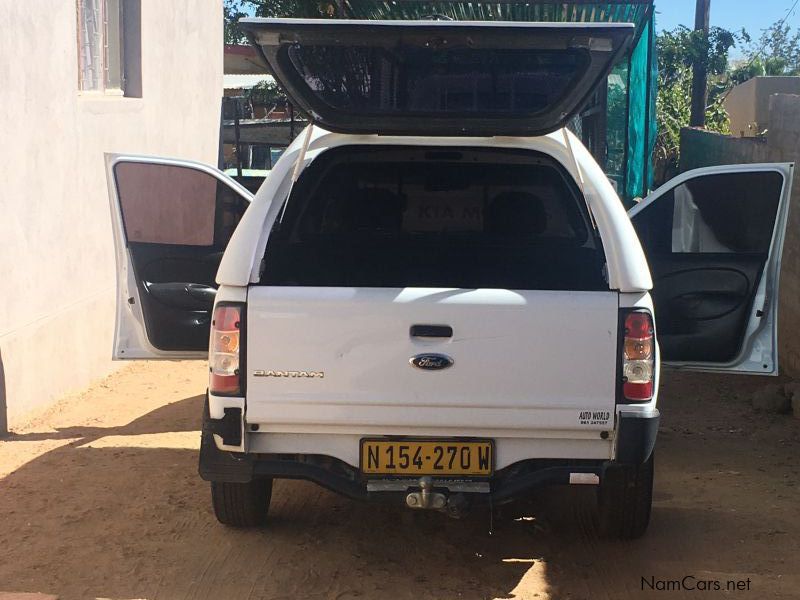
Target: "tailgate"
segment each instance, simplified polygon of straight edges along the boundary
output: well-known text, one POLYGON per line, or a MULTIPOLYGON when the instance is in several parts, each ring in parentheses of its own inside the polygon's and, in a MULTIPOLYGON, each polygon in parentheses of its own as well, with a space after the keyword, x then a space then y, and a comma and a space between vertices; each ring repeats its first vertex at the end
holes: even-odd
POLYGON ((563 437, 568 430, 574 438, 613 428, 617 352, 616 341, 618 301, 616 292, 517 291, 488 289, 284 287, 253 286, 249 290, 247 324, 247 422, 260 424, 260 431, 388 434, 563 437), (433 370, 415 368, 411 359, 421 354, 441 354, 453 360, 448 368, 433 370), (411 337, 410 330, 413 325, 442 325, 452 327, 452 338, 411 337))

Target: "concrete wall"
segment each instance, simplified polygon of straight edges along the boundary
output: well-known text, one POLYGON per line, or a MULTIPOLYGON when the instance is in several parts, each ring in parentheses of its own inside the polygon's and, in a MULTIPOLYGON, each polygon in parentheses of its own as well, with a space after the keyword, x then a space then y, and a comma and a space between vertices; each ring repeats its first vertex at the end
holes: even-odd
MULTIPOLYGON (((770 127, 765 138, 739 138, 724 136, 697 129, 684 129, 681 134, 681 171, 704 166, 740 163, 773 162, 800 162, 800 96, 790 95, 774 95, 771 99, 770 127)), ((795 174, 792 193, 793 199, 790 210, 783 256, 780 289, 779 329, 780 361, 782 370, 794 377, 800 377, 800 295, 800 176, 795 174)))
POLYGON ((103 156, 103 152, 128 152, 190 158, 216 164, 218 149, 223 50, 221 0, 141 0, 141 99, 82 94, 78 92, 76 0, 23 1, 0 0, 0 160, 3 175, 0 205, 0 432, 6 415, 11 428, 28 412, 113 370, 110 358, 113 332, 115 269, 103 156))
POLYGON ((792 76, 768 76, 766 77, 754 77, 741 84, 736 86, 726 95, 723 103, 730 120, 730 130, 734 136, 753 137, 770 128, 770 107, 771 97, 776 94, 800 94, 800 77, 792 76))

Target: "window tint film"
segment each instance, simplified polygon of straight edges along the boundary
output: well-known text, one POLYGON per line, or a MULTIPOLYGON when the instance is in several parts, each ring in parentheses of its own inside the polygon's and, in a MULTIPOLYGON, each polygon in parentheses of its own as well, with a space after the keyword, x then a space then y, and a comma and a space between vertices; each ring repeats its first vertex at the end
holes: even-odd
POLYGON ((128 243, 140 243, 197 246, 226 246, 247 205, 247 201, 226 185, 210 174, 187 167, 130 162, 121 162, 115 166, 115 176, 123 221, 128 243))
POLYGON ((277 224, 268 242, 262 284, 373 287, 434 287, 536 289, 608 289, 602 274, 604 260, 577 189, 560 166, 544 156, 520 151, 363 147, 328 150, 305 170, 288 201, 282 221, 277 224))
POLYGON ((634 225, 649 251, 661 254, 678 253, 767 253, 771 242, 783 178, 778 172, 759 172, 707 175, 690 180, 676 187, 635 218, 634 225))
POLYGON ((569 92, 576 79, 583 75, 589 63, 588 52, 576 49, 562 50, 496 49, 409 47, 400 50, 365 46, 312 46, 295 44, 287 49, 292 64, 318 98, 332 108, 352 112, 421 114, 448 113, 484 113, 488 116, 507 114, 535 114, 552 106, 569 92))

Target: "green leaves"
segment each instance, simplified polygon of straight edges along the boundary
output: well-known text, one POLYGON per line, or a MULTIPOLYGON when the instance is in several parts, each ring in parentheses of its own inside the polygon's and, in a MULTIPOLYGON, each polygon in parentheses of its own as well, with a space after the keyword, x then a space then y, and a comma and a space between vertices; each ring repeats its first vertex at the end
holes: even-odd
POLYGON ((745 30, 734 32, 713 26, 708 35, 682 26, 670 31, 662 32, 657 39, 659 70, 659 89, 657 103, 658 136, 655 159, 668 169, 678 166, 680 129, 689 124, 692 69, 695 64, 705 65, 709 75, 709 89, 706 113, 706 129, 729 134, 728 118, 721 101, 730 88, 753 77, 767 75, 800 75, 800 31, 794 31, 782 20, 765 29, 755 44, 745 30), (728 62, 730 48, 748 45, 745 62, 731 69, 728 62))
POLYGON ((270 78, 259 83, 248 91, 249 98, 254 105, 266 107, 269 113, 274 108, 278 106, 285 105, 288 101, 285 94, 275 81, 270 78))
POLYGON ((762 63, 765 75, 797 75, 800 71, 800 30, 792 34, 790 26, 778 21, 763 32, 756 49, 751 49, 751 56, 762 63))
POLYGON ((779 21, 763 31, 758 43, 750 46, 747 61, 731 71, 730 78, 736 85, 756 76, 800 75, 800 31, 792 33, 789 26, 779 21))
POLYGON ((728 67, 728 52, 738 44, 749 42, 750 38, 744 30, 735 33, 719 27, 712 27, 707 35, 702 31, 691 30, 682 25, 671 31, 663 31, 656 40, 658 56, 660 79, 669 84, 680 78, 683 69, 698 65, 705 66, 709 75, 722 75, 728 67))
POLYGON ((237 25, 238 20, 243 17, 253 16, 262 17, 282 17, 313 18, 334 17, 337 13, 337 3, 343 0, 224 0, 223 4, 224 20, 224 36, 226 44, 247 44, 247 38, 237 25))
POLYGON ((707 69, 709 85, 708 102, 706 110, 706 129, 729 134, 729 123, 727 114, 722 105, 724 94, 731 85, 727 75, 729 50, 738 44, 749 42, 750 38, 745 31, 733 32, 717 27, 712 27, 707 35, 701 31, 694 31, 681 26, 673 30, 662 32, 656 40, 659 70, 659 84, 656 109, 658 134, 654 159, 660 164, 656 172, 668 172, 677 168, 680 148, 680 129, 689 125, 693 65, 704 65, 707 69))
POLYGON ((223 6, 224 28, 224 44, 243 44, 247 42, 246 38, 242 31, 238 28, 237 23, 239 19, 250 15, 246 10, 247 0, 224 0, 223 6))

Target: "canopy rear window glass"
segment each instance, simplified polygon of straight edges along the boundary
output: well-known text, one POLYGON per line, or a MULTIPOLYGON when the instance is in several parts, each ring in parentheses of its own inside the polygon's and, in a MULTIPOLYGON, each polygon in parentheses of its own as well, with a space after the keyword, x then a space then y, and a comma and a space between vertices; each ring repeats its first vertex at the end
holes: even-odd
POLYGON ((423 116, 433 113, 481 113, 492 115, 541 112, 557 102, 574 87, 575 82, 587 69, 589 62, 587 52, 575 49, 561 51, 505 49, 499 50, 479 50, 468 48, 406 48, 401 51, 372 47, 322 46, 303 46, 296 44, 287 49, 292 63, 319 99, 333 108, 352 112, 391 113, 396 112, 423 116))
POLYGON ((564 170, 550 158, 529 151, 467 148, 366 147, 350 146, 326 151, 303 171, 267 244, 261 283, 267 285, 382 287, 432 287, 585 290, 608 289, 603 276, 604 257, 580 192, 564 170))
POLYGON ((395 21, 358 21, 315 19, 245 19, 240 22, 293 102, 321 126, 336 132, 406 135, 540 135, 564 126, 604 79, 614 62, 621 57, 633 32, 633 24, 539 23, 395 21))

